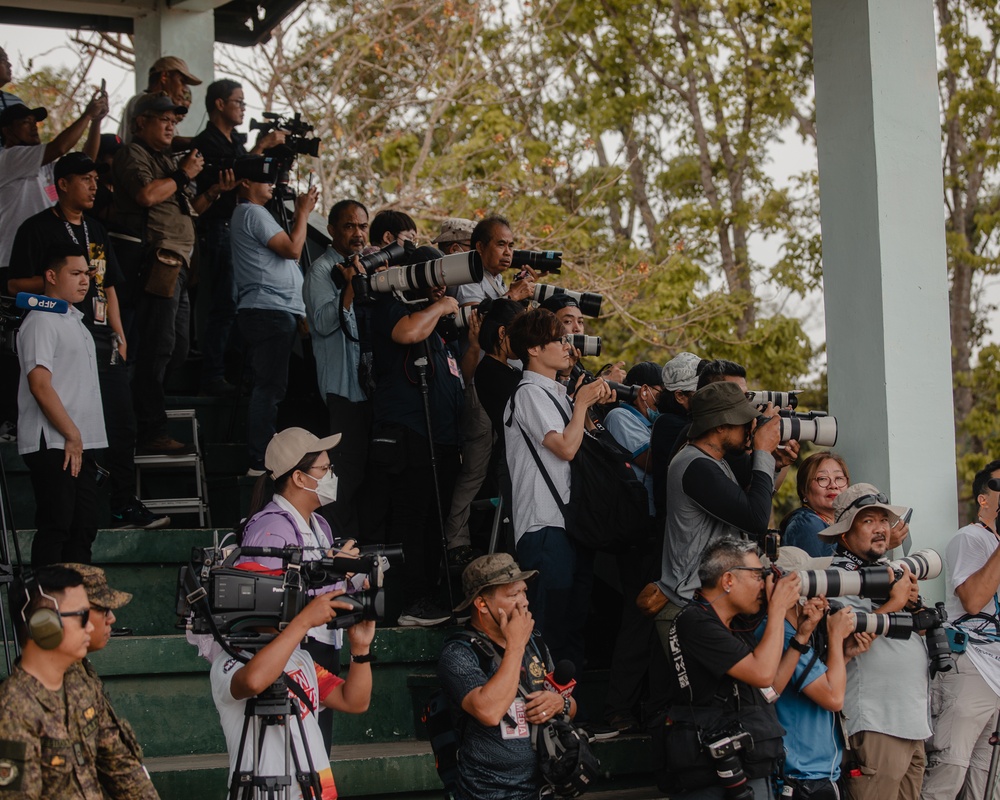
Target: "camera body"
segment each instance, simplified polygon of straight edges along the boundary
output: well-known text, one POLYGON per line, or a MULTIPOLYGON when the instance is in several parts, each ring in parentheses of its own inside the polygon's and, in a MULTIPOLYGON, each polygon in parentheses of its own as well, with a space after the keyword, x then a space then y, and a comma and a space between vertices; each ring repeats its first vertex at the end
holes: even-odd
POLYGON ((280 114, 269 112, 262 113, 263 121, 251 120, 249 130, 258 130, 265 135, 275 130, 282 130, 287 133, 284 144, 268 149, 265 154, 282 160, 287 159, 289 164, 298 155, 317 157, 321 139, 307 136, 314 131, 314 126, 302 120, 300 112, 296 112, 293 116, 282 118, 280 114))
POLYGON ((180 568, 178 579, 177 612, 192 633, 213 635, 248 646, 265 643, 270 637, 260 635, 253 630, 260 627, 282 629, 313 599, 309 592, 346 579, 348 575, 363 576, 368 587, 337 598, 354 606, 352 611, 339 613, 327 626, 332 629, 349 627, 363 620, 379 620, 383 618, 384 598, 382 592, 384 573, 389 566, 389 559, 402 559, 401 546, 365 547, 359 557, 339 556, 303 561, 304 548, 291 546, 283 548, 193 548, 190 563, 180 568), (239 558, 256 557, 281 558, 284 570, 245 569, 234 566, 239 558))
POLYGON ((737 730, 706 737, 711 740, 703 745, 713 761, 717 778, 727 800, 752 800, 754 793, 752 787, 747 785, 747 777, 743 769, 739 754, 753 749, 753 740, 750 734, 743 730, 737 730))

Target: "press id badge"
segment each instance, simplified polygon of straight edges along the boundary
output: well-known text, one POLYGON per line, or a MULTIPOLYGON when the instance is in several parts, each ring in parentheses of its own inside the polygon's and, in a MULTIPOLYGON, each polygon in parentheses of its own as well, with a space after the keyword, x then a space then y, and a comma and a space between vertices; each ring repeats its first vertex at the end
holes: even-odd
POLYGON ((449 370, 452 375, 456 377, 461 378, 461 374, 459 368, 456 358, 449 352, 447 355, 447 359, 449 370))
POLYGON ((93 299, 93 314, 95 324, 102 325, 107 325, 107 302, 96 296, 93 299))
POLYGON ((526 719, 526 713, 525 702, 522 698, 516 697, 508 710, 507 715, 500 721, 500 730, 503 740, 521 739, 528 738, 529 734, 529 728, 526 719), (511 724, 512 719, 516 724, 511 724))

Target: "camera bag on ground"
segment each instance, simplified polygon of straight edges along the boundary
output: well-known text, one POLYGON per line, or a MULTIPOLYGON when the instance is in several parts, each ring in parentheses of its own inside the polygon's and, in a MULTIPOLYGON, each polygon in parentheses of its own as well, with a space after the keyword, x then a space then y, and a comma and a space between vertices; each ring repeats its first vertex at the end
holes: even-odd
MULTIPOLYGON (((654 752, 662 759, 656 776, 658 788, 668 794, 710 787, 719 785, 715 764, 706 746, 720 737, 739 731, 750 733, 752 745, 738 755, 748 779, 767 778, 784 756, 783 737, 785 733, 772 710, 755 689, 750 695, 754 702, 741 701, 736 679, 725 676, 711 706, 694 706, 690 683, 682 680, 681 690, 687 688, 692 704, 675 704, 669 708, 662 723, 655 727, 653 736, 654 752)), ((678 675, 689 675, 680 646, 676 618, 668 636, 668 657, 677 667, 678 675)))
MULTIPOLYGON (((648 493, 630 465, 631 455, 618 444, 607 430, 600 426, 594 431, 585 431, 579 449, 570 463, 570 503, 564 503, 528 435, 518 426, 526 444, 544 480, 564 518, 567 535, 584 547, 618 553, 624 548, 643 543, 651 532, 648 493)), ((566 425, 570 424, 570 418, 553 394, 544 391, 559 411, 566 425)), ((517 393, 516 388, 511 400, 511 413, 506 425, 513 425, 513 411, 517 393)))
MULTIPOLYGON (((599 762, 592 752, 587 734, 573 725, 569 718, 561 715, 540 726, 532 725, 532 743, 538 755, 540 771, 546 784, 546 796, 579 797, 599 773, 599 762)), ((463 729, 464 716, 460 714, 458 720, 453 716, 447 695, 442 688, 432 693, 422 715, 435 758, 436 768, 448 798, 456 796, 459 783, 459 754, 463 729)), ((499 668, 502 659, 490 640, 470 626, 447 637, 446 644, 457 641, 467 646, 476 654, 480 668, 488 677, 499 668)), ((523 698, 529 693, 521 682, 517 693, 523 698)), ((555 668, 549 659, 545 669, 550 672, 555 668)), ((532 639, 539 635, 533 632, 532 639)))

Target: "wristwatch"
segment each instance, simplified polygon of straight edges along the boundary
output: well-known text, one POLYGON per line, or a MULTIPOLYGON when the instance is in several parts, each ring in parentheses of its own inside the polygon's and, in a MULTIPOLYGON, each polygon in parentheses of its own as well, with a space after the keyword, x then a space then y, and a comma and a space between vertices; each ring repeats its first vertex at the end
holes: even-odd
POLYGON ((371 652, 361 655, 356 655, 352 653, 351 658, 352 663, 362 664, 374 662, 378 658, 372 653, 371 652))
POLYGON ((789 642, 789 647, 797 651, 802 654, 806 654, 811 646, 807 643, 802 643, 798 641, 792 637, 789 642))

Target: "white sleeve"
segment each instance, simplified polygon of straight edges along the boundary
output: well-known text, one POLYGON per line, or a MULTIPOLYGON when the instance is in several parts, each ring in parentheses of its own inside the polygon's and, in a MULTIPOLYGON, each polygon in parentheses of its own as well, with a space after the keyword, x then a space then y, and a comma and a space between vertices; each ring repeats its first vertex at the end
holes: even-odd
POLYGON ((36 367, 41 366, 52 372, 58 341, 56 326, 46 319, 43 312, 29 312, 28 318, 22 325, 17 335, 18 356, 23 370, 23 375, 27 375, 36 367), (38 314, 43 314, 39 319, 38 314))
POLYGON ((42 169, 45 152, 45 145, 33 145, 31 146, 14 146, 0 150, 0 187, 16 181, 37 176, 42 169))
POLYGON ((973 574, 982 568, 992 553, 992 549, 983 538, 960 532, 953 537, 946 548, 946 567, 950 571, 951 585, 956 588, 960 586, 973 574))
POLYGON ((541 445, 546 435, 550 432, 562 432, 567 424, 545 389, 529 384, 517 392, 514 413, 515 422, 522 427, 536 446, 541 445))

